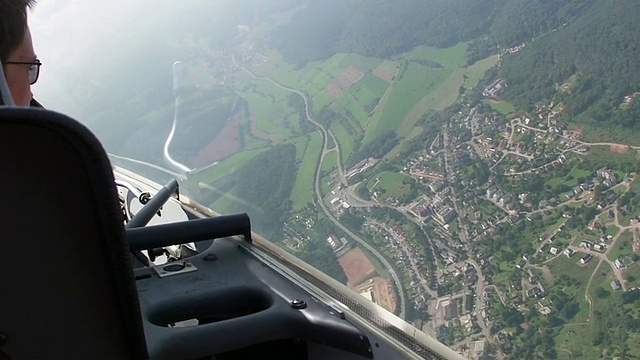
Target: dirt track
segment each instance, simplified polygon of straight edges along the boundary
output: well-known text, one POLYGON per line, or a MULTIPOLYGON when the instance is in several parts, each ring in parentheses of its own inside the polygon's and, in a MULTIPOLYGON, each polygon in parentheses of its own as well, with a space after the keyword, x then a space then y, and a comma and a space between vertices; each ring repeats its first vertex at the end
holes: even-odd
POLYGON ((339 258, 339 262, 347 277, 348 281, 348 286, 352 288, 359 284, 370 276, 375 272, 374 266, 359 248, 355 248, 346 253, 341 257, 339 258))

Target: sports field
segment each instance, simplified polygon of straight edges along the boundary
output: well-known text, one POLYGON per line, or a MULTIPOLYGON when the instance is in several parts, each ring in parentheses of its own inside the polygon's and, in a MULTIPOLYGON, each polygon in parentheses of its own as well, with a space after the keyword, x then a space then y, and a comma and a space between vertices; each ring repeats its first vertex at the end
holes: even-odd
POLYGON ((381 198, 387 198, 391 196, 398 198, 405 196, 411 190, 411 186, 408 184, 404 184, 404 181, 410 178, 406 175, 392 172, 385 171, 378 174, 367 183, 367 186, 371 192, 378 191, 382 192, 381 198))
POLYGON ((339 258, 339 262, 347 277, 348 281, 347 285, 350 287, 354 287, 375 273, 374 266, 359 248, 354 248, 339 258))

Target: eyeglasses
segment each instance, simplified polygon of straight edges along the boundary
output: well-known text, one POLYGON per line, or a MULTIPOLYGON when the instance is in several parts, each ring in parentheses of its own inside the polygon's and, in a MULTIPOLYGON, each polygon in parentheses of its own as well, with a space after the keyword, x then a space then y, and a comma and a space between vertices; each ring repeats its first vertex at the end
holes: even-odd
POLYGON ((29 68, 29 80, 31 85, 35 84, 37 81, 39 76, 40 68, 41 64, 42 66, 42 62, 38 59, 36 59, 32 62, 4 62, 4 64, 9 65, 30 65, 29 68))

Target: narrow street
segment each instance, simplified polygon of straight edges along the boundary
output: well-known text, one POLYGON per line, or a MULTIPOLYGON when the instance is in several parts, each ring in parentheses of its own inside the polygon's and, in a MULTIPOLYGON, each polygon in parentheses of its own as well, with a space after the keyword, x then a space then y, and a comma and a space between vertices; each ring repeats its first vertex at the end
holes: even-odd
MULTIPOLYGON (((480 266, 473 259, 468 259, 467 262, 471 263, 476 269, 478 277, 476 288, 477 297, 475 306, 476 312, 476 317, 479 324, 486 339, 491 342, 491 334, 489 326, 485 322, 479 310, 484 304, 485 291, 484 288, 484 277, 480 266)), ((448 128, 443 128, 443 147, 445 151, 443 155, 444 157, 446 176, 448 181, 454 173, 449 161, 448 157, 451 156, 451 147, 448 128)), ((468 240, 467 235, 467 229, 460 217, 461 213, 459 209, 455 193, 452 193, 452 199, 460 227, 459 236, 462 244, 467 244, 468 240)))

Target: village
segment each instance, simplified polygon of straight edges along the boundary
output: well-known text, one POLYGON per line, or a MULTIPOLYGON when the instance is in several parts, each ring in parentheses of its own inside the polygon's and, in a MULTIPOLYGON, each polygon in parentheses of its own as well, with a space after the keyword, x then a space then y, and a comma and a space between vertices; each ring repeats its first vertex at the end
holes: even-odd
MULTIPOLYGON (((509 85, 499 77, 481 89, 484 100, 472 104, 464 101, 435 138, 410 156, 391 158, 385 165, 405 180, 395 186, 411 189, 398 196, 377 168, 385 159, 369 157, 332 175, 335 180, 330 190, 323 194, 323 206, 345 226, 356 232, 388 259, 394 269, 383 269, 373 256, 343 231, 337 231, 323 238, 344 271, 350 288, 389 311, 404 316, 414 325, 470 358, 478 358, 489 345, 505 353, 513 349, 514 336, 528 326, 524 319, 534 313, 541 317, 571 322, 576 315, 575 309, 585 298, 589 322, 594 305, 588 292, 597 269, 608 271, 607 279, 597 291, 622 292, 635 291, 640 285, 640 208, 632 204, 640 192, 640 179, 637 174, 638 148, 616 143, 596 143, 583 140, 582 130, 563 126, 564 105, 555 99, 537 105, 534 112, 500 111, 500 94, 509 85), (376 211, 394 211, 407 225, 376 215, 376 211), (566 299, 557 295, 569 285, 578 288, 566 299), (389 270, 398 272, 401 284, 389 274, 389 270), (509 230, 516 227, 523 232, 515 234, 509 230)), ((318 208, 299 211, 285 224, 283 242, 291 250, 303 249, 311 239, 318 208)), ((236 59, 255 67, 265 61, 258 50, 249 43, 224 67, 235 66, 236 59)), ((637 96, 633 94, 624 100, 628 103, 637 96)), ((508 51, 518 52, 524 44, 508 51)))
MULTIPOLYGON (((563 112, 562 104, 552 100, 545 106, 539 106, 537 114, 519 113, 501 115, 485 104, 464 107, 451 118, 449 125, 437 139, 409 159, 399 159, 395 165, 400 173, 415 179, 420 189, 416 198, 408 199, 381 196, 382 192, 375 188, 369 189, 370 199, 363 199, 355 189, 365 183, 336 187, 325 200, 337 217, 346 212, 360 214, 365 218, 363 226, 375 231, 388 240, 387 254, 408 271, 410 281, 406 286, 414 310, 429 312, 429 320, 421 322, 422 329, 451 346, 457 346, 471 358, 480 354, 487 341, 508 352, 512 335, 503 328, 506 323, 497 308, 515 309, 517 314, 533 310, 541 316, 551 316, 555 308, 548 296, 554 285, 554 264, 564 258, 575 266, 575 271, 593 272, 592 261, 602 262, 612 270, 613 278, 608 282, 610 291, 628 291, 638 288, 631 271, 638 273, 640 214, 619 201, 636 194, 631 190, 640 180, 633 169, 603 166, 595 169, 581 169, 581 165, 591 154, 605 152, 624 155, 636 149, 617 144, 595 144, 582 141, 580 132, 559 126, 557 120, 563 112), (527 253, 513 254, 508 275, 501 273, 494 256, 482 253, 479 243, 500 235, 504 225, 519 223, 553 223, 550 229, 528 236, 527 253), (391 228, 378 221, 371 220, 368 213, 372 207, 392 208, 419 224, 430 224, 433 229, 426 238, 434 253, 438 269, 432 273, 424 265, 424 256, 414 251, 420 241, 405 238, 401 228, 391 228), (616 246, 622 236, 632 239, 633 249, 620 256, 616 246), (575 229, 578 217, 585 225, 575 229), (432 284, 424 290, 420 282, 432 284)), ((348 170, 349 174, 372 173, 377 159, 369 159, 348 170)), ((487 97, 494 97, 504 83, 498 80, 485 90, 487 97)))

